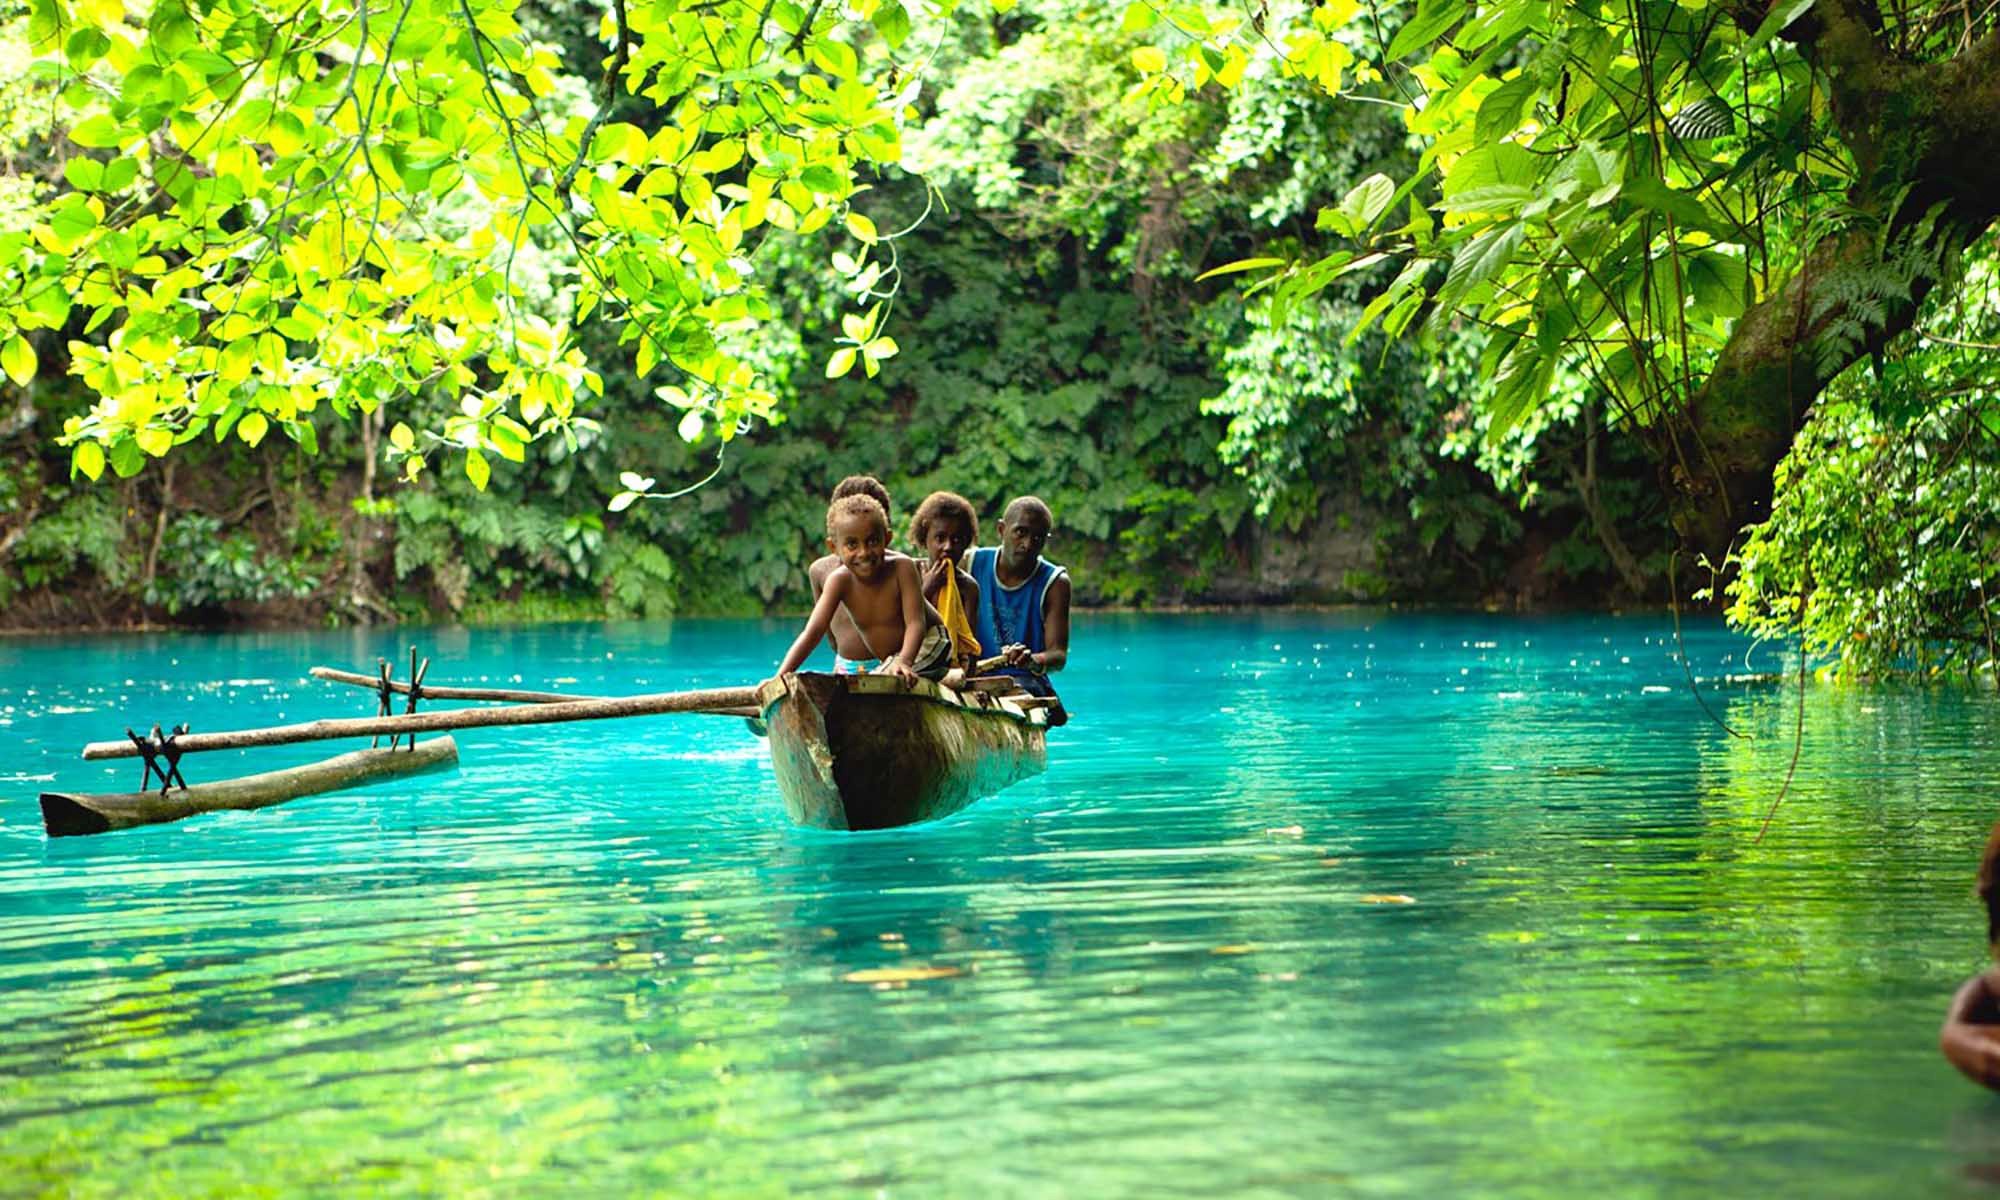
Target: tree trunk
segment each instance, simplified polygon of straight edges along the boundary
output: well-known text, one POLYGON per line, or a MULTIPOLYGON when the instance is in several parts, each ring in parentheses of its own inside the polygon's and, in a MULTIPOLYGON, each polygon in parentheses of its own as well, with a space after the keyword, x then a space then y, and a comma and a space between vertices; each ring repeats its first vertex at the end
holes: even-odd
POLYGON ((175 462, 169 460, 164 467, 161 481, 160 498, 153 531, 145 557, 142 571, 141 590, 142 595, 155 581, 159 554, 163 544, 165 530, 173 508, 173 494, 175 462))
POLYGON ((1618 532, 1615 522, 1604 509, 1597 487, 1596 461, 1599 436, 1599 425, 1595 406, 1586 405, 1584 411, 1586 425, 1585 466, 1580 473, 1571 465, 1569 474, 1594 532, 1620 578, 1636 600, 1643 600, 1650 590, 1650 580, 1618 532))

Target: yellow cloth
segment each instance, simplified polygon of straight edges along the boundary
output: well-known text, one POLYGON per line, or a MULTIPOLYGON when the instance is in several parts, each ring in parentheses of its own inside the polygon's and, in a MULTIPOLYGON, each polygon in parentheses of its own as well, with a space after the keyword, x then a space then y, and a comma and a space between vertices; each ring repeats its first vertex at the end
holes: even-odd
POLYGON ((958 590, 957 579, 958 572, 955 568, 947 573, 944 583, 935 601, 936 607, 951 638, 954 658, 977 658, 982 644, 973 631, 971 616, 967 611, 958 590))

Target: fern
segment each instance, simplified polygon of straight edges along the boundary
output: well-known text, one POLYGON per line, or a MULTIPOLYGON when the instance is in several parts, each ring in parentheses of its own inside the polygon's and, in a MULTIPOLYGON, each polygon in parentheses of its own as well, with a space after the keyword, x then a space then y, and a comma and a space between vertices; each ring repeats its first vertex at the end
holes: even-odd
POLYGON ((1935 208, 1890 244, 1882 245, 1873 260, 1840 263, 1816 279, 1817 296, 1810 314, 1812 322, 1831 317, 1814 345, 1816 367, 1822 376, 1831 378, 1863 351, 1871 338, 1887 327, 1892 312, 1913 302, 1919 280, 1938 281, 1944 273, 1946 246, 1932 235, 1939 210, 1935 208))
POLYGON ((30 527, 17 545, 14 556, 25 586, 34 587, 70 580, 84 566, 94 571, 100 580, 114 590, 123 590, 130 580, 133 564, 125 552, 125 524, 115 496, 103 488, 74 495, 30 527))
POLYGON ((605 549, 604 592, 608 610, 611 616, 659 619, 672 615, 675 610, 675 572, 673 562, 665 552, 652 543, 627 536, 611 535, 605 549))

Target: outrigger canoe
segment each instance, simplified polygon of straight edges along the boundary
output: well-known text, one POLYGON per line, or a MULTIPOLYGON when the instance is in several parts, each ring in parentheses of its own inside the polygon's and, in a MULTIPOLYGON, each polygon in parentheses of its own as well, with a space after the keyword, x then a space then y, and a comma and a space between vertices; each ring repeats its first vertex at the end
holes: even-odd
POLYGON ((909 686, 890 676, 801 673, 768 681, 757 689, 757 705, 767 726, 776 781, 789 816, 799 824, 834 830, 882 829, 942 818, 1046 768, 1047 701, 948 688, 924 680, 909 686))
POLYGON ((805 825, 838 830, 880 829, 942 818, 1045 768, 1047 728, 1066 719, 1058 701, 1028 695, 1007 675, 959 679, 950 687, 923 681, 909 686, 890 676, 791 675, 756 686, 589 699, 508 689, 430 687, 420 683, 429 660, 419 664, 412 651, 412 684, 394 683, 384 662, 376 678, 316 667, 314 675, 379 691, 377 717, 321 720, 256 729, 198 733, 177 729, 86 744, 85 760, 144 757, 147 784, 158 771, 161 789, 109 794, 46 792, 40 798, 49 837, 95 833, 169 821, 221 809, 252 809, 367 782, 456 765, 458 749, 449 737, 416 743, 417 733, 683 713, 746 716, 766 725, 778 789, 791 819, 805 825), (189 787, 181 778, 177 763, 187 754, 389 734, 392 749, 358 751, 299 767, 189 787), (410 696, 514 701, 505 707, 438 711, 390 715, 390 695, 399 692, 410 696), (415 750, 392 748, 402 735, 410 737, 415 750))

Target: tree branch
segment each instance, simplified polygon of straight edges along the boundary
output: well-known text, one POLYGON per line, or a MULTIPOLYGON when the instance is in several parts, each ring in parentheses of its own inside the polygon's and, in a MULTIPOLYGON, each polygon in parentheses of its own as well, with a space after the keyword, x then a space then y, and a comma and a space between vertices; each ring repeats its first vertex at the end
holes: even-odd
POLYGON ((567 204, 566 197, 589 152, 590 145, 595 133, 609 116, 617 98, 617 82, 627 65, 632 44, 624 0, 612 0, 617 39, 613 54, 602 79, 599 104, 579 137, 577 156, 565 169, 553 189, 558 202, 567 204))

